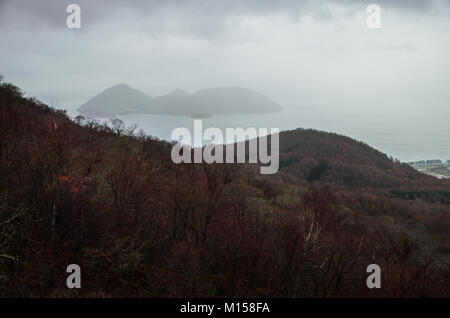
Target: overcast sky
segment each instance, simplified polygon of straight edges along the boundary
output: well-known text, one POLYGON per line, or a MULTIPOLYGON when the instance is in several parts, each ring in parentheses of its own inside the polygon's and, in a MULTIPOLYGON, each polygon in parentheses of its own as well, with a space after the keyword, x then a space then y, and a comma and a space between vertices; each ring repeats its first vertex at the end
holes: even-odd
POLYGON ((77 0, 0 0, 0 73, 30 94, 60 104, 82 102, 108 87, 118 83, 126 83, 153 96, 167 93, 178 87, 192 93, 200 88, 223 86, 241 86, 257 90, 273 99, 285 107, 325 107, 356 111, 438 111, 450 118, 450 3, 446 0, 347 1, 237 0, 164 0, 157 1, 77 0), (66 6, 75 2, 81 6, 82 29, 68 29, 66 25, 66 6), (381 6, 381 29, 368 29, 366 8, 372 2, 381 6))

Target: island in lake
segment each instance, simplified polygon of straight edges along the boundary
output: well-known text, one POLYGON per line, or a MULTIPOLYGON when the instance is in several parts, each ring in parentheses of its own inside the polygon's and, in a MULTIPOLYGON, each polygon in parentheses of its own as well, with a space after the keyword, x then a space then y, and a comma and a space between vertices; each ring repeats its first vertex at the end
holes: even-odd
POLYGON ((91 117, 107 117, 137 113, 146 114, 160 114, 180 116, 188 116, 196 118, 207 118, 213 115, 226 114, 249 114, 274 113, 282 110, 281 106, 269 98, 260 93, 250 89, 239 87, 222 87, 202 89, 192 94, 187 93, 181 89, 177 89, 166 95, 156 97, 152 98, 143 92, 137 90, 126 84, 118 84, 104 91, 90 99, 78 108, 79 115, 91 117))

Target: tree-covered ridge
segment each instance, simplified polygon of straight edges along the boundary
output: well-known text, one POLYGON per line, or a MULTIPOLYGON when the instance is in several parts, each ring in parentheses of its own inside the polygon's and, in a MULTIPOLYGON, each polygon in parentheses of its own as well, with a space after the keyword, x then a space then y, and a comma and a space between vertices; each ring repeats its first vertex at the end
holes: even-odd
POLYGON ((170 159, 171 144, 135 132, 116 120, 109 125, 81 118, 73 122, 61 111, 54 110, 36 100, 24 98, 14 85, 2 82, 0 89, 0 295, 4 297, 75 297, 225 297, 263 296, 270 297, 449 296, 450 220, 448 197, 449 182, 420 174, 403 164, 394 161, 368 146, 345 137, 317 131, 298 129, 280 134, 280 172, 273 176, 261 176, 253 164, 173 164, 170 159), (66 266, 73 263, 81 265, 84 285, 79 291, 66 288, 66 266), (381 265, 383 281, 381 290, 369 290, 366 285, 366 266, 373 263, 381 265))

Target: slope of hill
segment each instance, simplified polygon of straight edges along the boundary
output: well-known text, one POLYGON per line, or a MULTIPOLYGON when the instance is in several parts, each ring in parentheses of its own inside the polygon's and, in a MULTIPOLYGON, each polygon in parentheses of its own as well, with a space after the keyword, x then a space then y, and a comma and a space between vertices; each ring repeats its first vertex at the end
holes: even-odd
POLYGON ((150 106, 152 102, 151 98, 144 94, 143 92, 136 90, 128 85, 124 84, 119 84, 107 89, 89 100, 77 109, 81 115, 92 117, 111 117, 117 115, 123 115, 133 113, 139 113, 143 112, 150 106))
POLYGON ((446 201, 449 190, 449 182, 422 175, 392 160, 366 145, 339 135, 300 129, 280 134, 282 170, 275 176, 260 176, 256 166, 247 164, 173 164, 170 158, 171 144, 134 133, 116 120, 107 125, 94 120, 73 122, 65 114, 35 100, 23 98, 19 89, 9 83, 0 83, 0 256, 0 296, 13 297, 257 297, 449 297, 450 271, 450 202, 446 201), (67 264, 79 264, 83 273, 83 288, 70 290, 65 287, 67 264), (366 285, 366 266, 374 263, 381 266, 383 279, 382 289, 369 290, 366 285))
POLYGON ((428 184, 437 185, 436 179, 418 172, 406 164, 396 161, 368 145, 345 136, 312 130, 296 129, 296 130, 283 132, 280 136, 280 168, 283 172, 311 182, 318 181, 332 183, 350 188, 363 188, 386 189, 404 186, 411 187, 422 187, 428 184))
POLYGON ((189 96, 186 92, 180 89, 177 89, 172 92, 166 95, 156 97, 151 105, 146 109, 146 113, 166 114, 173 115, 183 115, 190 116, 196 111, 192 107, 188 102, 189 96))
POLYGON ((166 114, 171 115, 179 115, 195 117, 198 116, 207 117, 216 114, 266 113, 277 112, 282 108, 276 103, 258 92, 249 89, 237 87, 224 87, 204 89, 190 95, 180 89, 178 89, 169 94, 152 99, 143 93, 133 89, 129 86, 124 84, 119 84, 102 92, 85 103, 78 110, 80 114, 94 117, 107 117, 132 113, 166 114))
POLYGON ((162 112, 166 110, 167 112, 174 111, 178 110, 183 107, 183 102, 190 96, 186 92, 180 89, 177 89, 172 92, 166 95, 161 96, 157 97, 153 100, 154 107, 158 109, 154 111, 162 112))

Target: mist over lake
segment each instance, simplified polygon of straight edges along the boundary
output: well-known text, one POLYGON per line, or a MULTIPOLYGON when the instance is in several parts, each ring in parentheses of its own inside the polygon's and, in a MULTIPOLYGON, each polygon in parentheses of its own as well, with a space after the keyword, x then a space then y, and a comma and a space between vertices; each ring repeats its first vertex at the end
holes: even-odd
MULTIPOLYGON (((298 128, 309 128, 342 134, 366 143, 375 148, 403 162, 427 159, 439 159, 446 160, 450 159, 450 132, 449 119, 444 116, 440 117, 426 112, 413 114, 386 114, 349 111, 324 111, 318 106, 304 109, 286 108, 277 113, 265 114, 255 114, 215 115, 209 118, 203 119, 203 130, 209 127, 217 127, 225 134, 225 128, 249 127, 260 128, 278 128, 282 131, 298 128)), ((116 117, 124 121, 129 126, 135 124, 147 134, 169 141, 172 130, 178 127, 186 127, 193 133, 194 118, 180 116, 145 114, 130 114, 116 117)), ((76 109, 80 103, 70 103, 65 108, 70 116, 74 117, 78 115, 76 109)), ((109 118, 101 118, 102 122, 109 118)))

